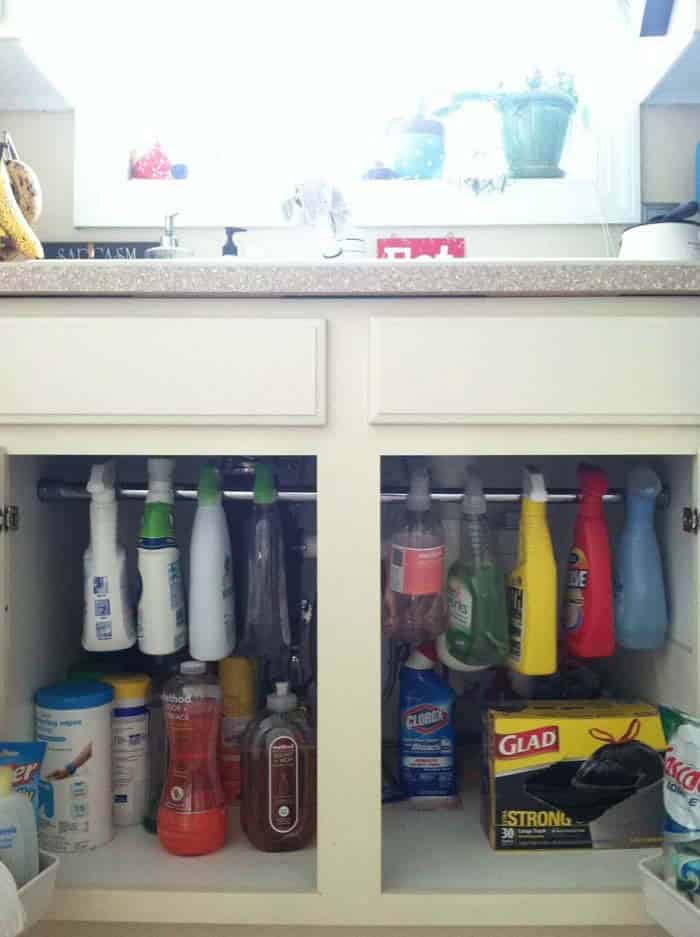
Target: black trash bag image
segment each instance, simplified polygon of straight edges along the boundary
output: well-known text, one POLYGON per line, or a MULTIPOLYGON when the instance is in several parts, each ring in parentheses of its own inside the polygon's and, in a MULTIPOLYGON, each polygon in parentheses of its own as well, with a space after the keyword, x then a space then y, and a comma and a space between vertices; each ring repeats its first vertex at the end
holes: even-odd
POLYGON ((640 789, 660 780, 663 775, 663 757, 648 745, 635 740, 640 728, 639 719, 634 719, 623 736, 617 741, 607 732, 595 728, 588 731, 593 738, 607 743, 600 747, 580 766, 573 779, 573 785, 582 790, 604 790, 630 788, 640 789))
POLYGON ((640 730, 639 720, 634 719, 621 739, 617 740, 607 732, 595 729, 588 730, 592 737, 605 743, 580 765, 574 762, 561 762, 532 774, 525 785, 526 792, 547 806, 562 810, 576 823, 592 823, 612 807, 620 803, 640 789, 658 781, 663 776, 663 757, 646 744, 633 741, 640 730))

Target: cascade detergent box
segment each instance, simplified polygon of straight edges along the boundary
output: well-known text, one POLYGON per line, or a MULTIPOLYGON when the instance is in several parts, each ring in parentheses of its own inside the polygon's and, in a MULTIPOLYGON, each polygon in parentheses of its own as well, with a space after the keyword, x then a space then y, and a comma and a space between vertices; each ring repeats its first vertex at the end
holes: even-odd
POLYGON ((499 850, 587 848, 642 848, 661 844, 664 819, 662 789, 665 740, 657 708, 641 702, 622 702, 604 699, 592 701, 536 701, 489 709, 484 718, 482 781, 482 821, 492 847, 499 850))

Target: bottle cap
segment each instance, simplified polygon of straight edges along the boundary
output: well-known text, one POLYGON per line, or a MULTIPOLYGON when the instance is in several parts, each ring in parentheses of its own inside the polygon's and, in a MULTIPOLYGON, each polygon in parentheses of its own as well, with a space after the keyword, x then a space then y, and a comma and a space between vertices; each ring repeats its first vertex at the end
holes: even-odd
POLYGON ((267 695, 267 708, 272 711, 277 712, 284 712, 289 711, 295 708, 297 703, 297 698, 296 694, 289 692, 289 682, 277 682, 275 685, 275 693, 267 695))
POLYGON ((411 474, 410 485, 407 501, 407 507, 408 511, 423 512, 430 510, 430 487, 428 471, 425 465, 413 470, 411 474))
POLYGON ((579 487, 582 497, 601 497, 607 492, 608 486, 607 476, 604 470, 596 466, 586 463, 581 463, 578 468, 578 481, 579 487))
POLYGON ((12 790, 13 769, 11 765, 0 765, 0 797, 8 796, 12 790))
POLYGON ((481 515, 486 513, 487 507, 486 500, 483 493, 483 489, 482 480, 474 468, 468 468, 466 474, 466 479, 462 509, 464 514, 473 515, 481 515))
POLYGON ((114 701, 127 700, 145 700, 149 699, 151 682, 150 677, 144 674, 140 674, 123 673, 121 674, 109 674, 102 677, 102 682, 107 683, 114 688, 114 701))
POLYGON ((255 471, 254 500, 256 504, 269 504, 275 501, 276 495, 276 491, 271 471, 267 463, 256 463, 255 471))
POLYGON ((637 465, 629 472, 627 480, 627 493, 643 497, 655 498, 660 494, 662 486, 658 475, 649 465, 637 465))
POLYGON ((111 460, 105 463, 92 465, 90 477, 87 486, 87 490, 94 502, 103 503, 115 502, 115 489, 116 472, 114 460, 111 460))
POLYGON ((219 680, 224 698, 229 697, 233 699, 238 711, 230 715, 254 714, 255 710, 256 660, 241 656, 230 656, 219 661, 219 680))
POLYGON ((547 501, 547 490, 545 486, 543 475, 535 466, 525 466, 523 474, 523 483, 522 492, 524 497, 531 501, 543 503, 547 501))
POLYGON ((155 500, 150 503, 146 503, 142 517, 140 536, 142 540, 166 541, 165 545, 175 544, 174 537, 173 511, 172 504, 164 500, 155 500))
POLYGON ((189 676, 201 675, 206 673, 206 663, 204 662, 189 660, 191 661, 185 661, 180 664, 180 673, 189 676))
POLYGON ((172 479, 175 467, 175 460, 170 458, 158 458, 154 457, 148 459, 148 490, 146 502, 165 502, 170 504, 174 503, 174 496, 172 479))
POLYGON ((198 491, 198 504, 206 506, 216 505, 221 502, 221 493, 218 470, 212 466, 206 466, 201 469, 198 491))
POLYGON ((74 680, 61 682, 38 690, 35 696, 37 706, 49 709, 66 710, 76 710, 97 707, 113 701, 114 697, 114 691, 112 687, 103 682, 88 680, 74 680))
POLYGON ((417 648, 413 650, 406 662, 405 666, 411 669, 420 670, 430 670, 438 660, 436 650, 433 642, 425 642, 417 648))

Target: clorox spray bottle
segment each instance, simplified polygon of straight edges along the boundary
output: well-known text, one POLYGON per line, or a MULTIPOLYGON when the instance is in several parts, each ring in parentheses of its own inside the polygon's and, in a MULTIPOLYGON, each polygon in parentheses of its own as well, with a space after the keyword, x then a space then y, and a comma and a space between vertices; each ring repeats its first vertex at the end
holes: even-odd
POLYGON ((110 461, 103 464, 93 464, 87 490, 91 497, 90 512, 90 544, 84 554, 84 622, 82 643, 87 651, 119 651, 131 647, 136 641, 133 610, 129 594, 125 550, 117 543, 117 508, 115 492, 115 463, 110 461))
POLYGON ((428 641, 413 651, 400 671, 400 723, 399 730, 400 752, 400 783, 412 805, 419 809, 430 809, 453 806, 457 803, 455 755, 454 709, 456 694, 433 670, 438 658, 433 643, 428 641))
POLYGON ((518 559, 517 565, 509 577, 508 590, 510 636, 509 667, 516 672, 528 676, 551 675, 557 670, 557 582, 556 567, 546 513, 547 493, 542 474, 534 467, 528 466, 524 469, 518 559))

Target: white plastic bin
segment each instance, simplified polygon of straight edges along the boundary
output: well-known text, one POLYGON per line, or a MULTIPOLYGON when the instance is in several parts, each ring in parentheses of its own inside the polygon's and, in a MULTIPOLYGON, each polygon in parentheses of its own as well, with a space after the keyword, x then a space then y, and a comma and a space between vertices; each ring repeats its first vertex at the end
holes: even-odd
POLYGON ((40 873, 19 889, 19 896, 25 911, 27 920, 26 929, 30 928, 43 918, 50 906, 54 892, 59 861, 58 857, 50 853, 40 850, 40 873))
POLYGON ((642 874, 642 886, 646 910, 650 916, 673 937, 698 937, 700 933, 700 907, 692 903, 687 897, 665 882, 663 875, 663 856, 659 854, 639 862, 639 867, 642 874))

